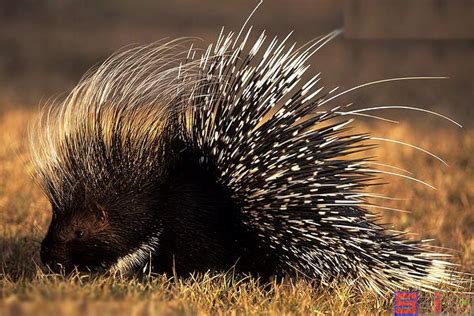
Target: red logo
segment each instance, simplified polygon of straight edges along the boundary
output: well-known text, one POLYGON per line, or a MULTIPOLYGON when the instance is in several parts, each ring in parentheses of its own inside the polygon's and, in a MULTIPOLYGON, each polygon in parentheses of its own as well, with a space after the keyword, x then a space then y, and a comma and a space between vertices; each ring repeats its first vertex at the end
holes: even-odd
POLYGON ((434 312, 438 314, 442 313, 441 312, 441 295, 438 291, 438 293, 436 293, 435 302, 434 312))
POLYGON ((395 292, 394 303, 394 316, 418 316, 418 292, 395 292))

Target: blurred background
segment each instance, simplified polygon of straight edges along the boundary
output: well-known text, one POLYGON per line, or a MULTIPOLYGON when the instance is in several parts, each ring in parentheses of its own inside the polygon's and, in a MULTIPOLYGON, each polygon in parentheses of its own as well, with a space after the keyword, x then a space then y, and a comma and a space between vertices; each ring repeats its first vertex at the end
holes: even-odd
MULTIPOLYGON (((39 273, 39 246, 50 222, 50 204, 30 176, 32 166, 28 159, 27 125, 36 117, 38 106, 51 98, 63 98, 89 68, 101 62, 117 50, 129 45, 150 43, 165 38, 194 37, 197 46, 203 48, 215 41, 222 27, 237 32, 257 4, 257 0, 177 0, 173 1, 143 0, 0 0, 0 289, 0 315, 85 315, 154 315, 153 310, 160 314, 215 314, 290 314, 296 311, 303 315, 318 312, 329 314, 348 314, 347 306, 356 306, 361 315, 381 314, 380 306, 369 296, 360 302, 343 290, 336 301, 333 293, 315 299, 312 289, 290 289, 291 295, 280 295, 278 291, 261 302, 255 300, 262 292, 236 291, 250 297, 230 304, 241 294, 218 294, 209 288, 229 288, 220 285, 180 287, 163 285, 160 280, 150 287, 134 282, 117 283, 113 280, 84 283, 82 278, 66 280, 39 273)), ((452 254, 461 271, 474 273, 474 0, 265 0, 250 21, 254 28, 254 39, 264 29, 268 35, 267 43, 276 35, 281 39, 293 30, 292 39, 300 45, 336 29, 344 29, 344 34, 333 40, 311 58, 308 76, 321 72, 326 91, 338 86, 343 90, 365 83, 387 78, 417 76, 448 76, 447 80, 402 81, 380 84, 360 89, 330 102, 331 107, 353 102, 353 109, 385 105, 415 106, 448 115, 466 127, 461 129, 433 115, 405 110, 389 110, 369 113, 401 121, 399 125, 362 118, 353 125, 356 132, 368 132, 379 137, 402 141, 419 146, 443 158, 450 166, 445 166, 431 157, 408 146, 382 141, 377 142, 378 147, 364 153, 383 163, 411 171, 407 174, 435 186, 437 191, 403 177, 381 177, 391 185, 371 187, 369 192, 397 198, 392 200, 376 200, 385 207, 369 209, 382 216, 381 222, 394 224, 395 228, 409 233, 409 238, 434 239, 433 245, 452 249, 443 251, 452 254)), ((443 293, 443 313, 470 315, 469 298, 456 295, 448 302, 443 293)), ((376 166, 381 170, 394 170, 376 166)))
MULTIPOLYGON (((337 28, 344 28, 345 34, 334 40, 312 58, 310 73, 322 72, 324 85, 329 88, 337 86, 348 88, 361 83, 385 78, 415 76, 448 76, 448 80, 407 81, 380 85, 359 90, 346 98, 357 107, 395 104, 417 106, 446 114, 466 125, 473 125, 474 75, 474 21, 474 6, 472 0, 296 0, 269 0, 264 2, 251 21, 257 33, 265 28, 270 36, 276 35, 283 37, 293 30, 293 38, 299 45, 337 28)), ((63 95, 76 83, 87 69, 103 60, 116 50, 130 44, 145 44, 161 39, 187 36, 196 37, 198 46, 204 47, 215 40, 222 26, 237 32, 258 1, 187 0, 167 1, 123 0, 0 0, 0 101, 3 106, 36 106, 46 99, 63 95)), ((414 120, 421 124, 427 121, 427 115, 393 111, 384 116, 414 120)))

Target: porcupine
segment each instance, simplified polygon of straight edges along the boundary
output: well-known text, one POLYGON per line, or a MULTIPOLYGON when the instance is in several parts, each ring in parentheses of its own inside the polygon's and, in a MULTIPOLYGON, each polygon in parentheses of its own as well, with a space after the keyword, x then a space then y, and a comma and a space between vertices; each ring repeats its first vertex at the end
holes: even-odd
POLYGON ((251 27, 237 34, 221 32, 216 43, 201 51, 193 47, 183 48, 186 41, 175 41, 135 47, 114 55, 84 77, 63 102, 44 111, 31 133, 32 158, 38 178, 52 205, 52 221, 41 246, 41 260, 53 270, 110 271, 130 274, 150 263, 154 272, 186 275, 193 272, 220 271, 234 267, 237 271, 263 276, 300 276, 329 285, 340 281, 380 293, 399 288, 435 289, 438 283, 450 281, 450 264, 419 241, 409 240, 377 223, 377 216, 367 211, 369 193, 364 192, 381 171, 371 168, 371 158, 355 158, 352 154, 372 148, 369 134, 350 134, 349 127, 352 122, 342 105, 324 111, 324 106, 344 93, 326 92, 319 84, 319 74, 304 82, 302 78, 308 69, 307 60, 340 31, 335 31, 296 50, 294 44, 286 48, 289 36, 280 42, 276 37, 263 49, 267 37, 264 31, 248 49, 251 27))

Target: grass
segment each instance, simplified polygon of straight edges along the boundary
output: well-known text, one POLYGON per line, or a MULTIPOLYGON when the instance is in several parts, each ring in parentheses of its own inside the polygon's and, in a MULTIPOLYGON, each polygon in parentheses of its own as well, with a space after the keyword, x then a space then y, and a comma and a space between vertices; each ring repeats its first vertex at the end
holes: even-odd
MULTIPOLYGON (((208 274, 186 279, 152 275, 131 279, 77 275, 67 277, 42 272, 39 266, 39 244, 47 228, 50 214, 48 202, 28 175, 30 167, 26 158, 25 126, 34 115, 34 111, 9 108, 0 113, 0 247, 1 251, 0 266, 0 315, 81 315, 85 314, 98 315, 239 314, 331 314, 335 315, 392 313, 392 297, 377 297, 371 293, 356 293, 348 285, 329 290, 309 282, 288 280, 263 285, 253 278, 236 277, 231 274, 212 275, 208 274)), ((374 135, 401 140, 416 144, 442 157, 450 166, 445 166, 428 156, 407 147, 391 144, 383 144, 372 153, 378 156, 380 161, 413 171, 415 176, 435 186, 436 190, 396 177, 387 178, 391 185, 374 188, 375 192, 405 199, 382 201, 385 206, 410 210, 411 214, 381 209, 384 221, 394 223, 396 228, 414 233, 416 238, 435 239, 433 245, 448 248, 460 270, 473 273, 474 269, 474 158, 474 130, 428 124, 420 128, 409 124, 389 125, 363 125, 360 130, 370 130, 374 135)), ((459 293, 443 294, 443 312, 470 314, 470 295, 459 293)), ((421 294, 420 312, 432 312, 433 295, 421 294)), ((465 290, 474 291, 472 280, 465 290)))

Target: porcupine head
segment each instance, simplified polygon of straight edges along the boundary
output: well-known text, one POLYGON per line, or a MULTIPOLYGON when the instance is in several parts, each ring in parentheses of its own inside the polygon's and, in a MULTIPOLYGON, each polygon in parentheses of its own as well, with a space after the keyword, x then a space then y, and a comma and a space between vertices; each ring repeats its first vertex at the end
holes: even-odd
POLYGON ((340 105, 324 110, 324 106, 338 97, 319 86, 319 74, 302 83, 302 77, 308 68, 305 61, 339 32, 322 36, 300 49, 276 39, 268 41, 264 32, 249 46, 249 32, 221 34, 216 43, 204 51, 183 47, 184 42, 177 41, 133 48, 115 55, 85 76, 62 103, 45 109, 31 133, 32 157, 38 180, 52 203, 52 220, 41 247, 41 260, 53 270, 111 271, 132 272, 150 264, 155 271, 183 274, 211 270, 224 270, 234 266, 237 270, 260 275, 300 275, 329 285, 338 280, 382 293, 388 290, 412 287, 432 289, 439 283, 449 279, 448 264, 427 250, 418 242, 405 240, 401 235, 388 232, 373 221, 374 216, 365 210, 366 200, 365 190, 378 173, 372 167, 370 159, 352 158, 351 154, 367 149, 368 135, 347 133, 347 127, 351 122, 340 105))

